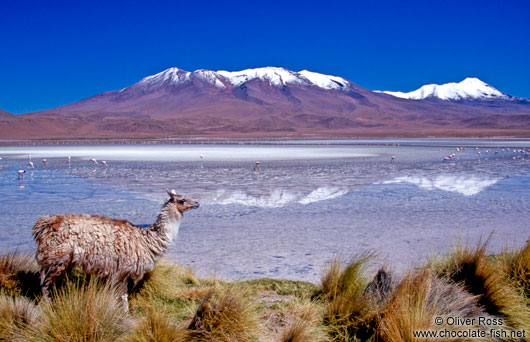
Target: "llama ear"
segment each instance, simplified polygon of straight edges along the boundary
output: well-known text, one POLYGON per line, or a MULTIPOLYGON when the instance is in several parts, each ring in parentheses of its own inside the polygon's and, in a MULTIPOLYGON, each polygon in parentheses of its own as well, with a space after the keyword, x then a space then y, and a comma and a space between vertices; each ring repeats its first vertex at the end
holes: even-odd
POLYGON ((166 190, 168 194, 171 198, 174 201, 177 196, 178 196, 175 190, 173 188, 171 191, 166 189, 166 190))

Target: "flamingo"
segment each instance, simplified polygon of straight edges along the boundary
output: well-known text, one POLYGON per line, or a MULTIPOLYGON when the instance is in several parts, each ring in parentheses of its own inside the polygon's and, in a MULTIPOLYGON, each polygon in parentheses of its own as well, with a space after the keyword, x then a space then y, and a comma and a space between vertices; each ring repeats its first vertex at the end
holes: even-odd
POLYGON ((26 172, 26 170, 25 170, 21 169, 23 170, 18 170, 18 180, 21 180, 23 178, 23 174, 27 173, 26 172))
POLYGON ((259 165, 260 165, 260 162, 258 161, 255 162, 255 166, 254 170, 257 170, 259 165))
POLYGON ((71 163, 71 157, 69 156, 67 158, 69 166, 71 163))
POLYGON ((395 160, 396 156, 394 155, 392 155, 391 158, 391 162, 392 164, 395 160))
POLYGON ((48 164, 47 163, 47 159, 42 159, 43 166, 44 165, 48 164))
POLYGON ((98 165, 98 163, 96 159, 95 158, 91 158, 90 161, 94 163, 96 165, 98 165))
POLYGON ((0 156, 0 160, 3 160, 2 156, 1 158, 0 156))
POLYGON ((101 163, 106 167, 108 167, 108 165, 106 161, 102 160, 101 163))
POLYGON ((29 161, 28 164, 29 167, 33 169, 35 168, 33 162, 31 161, 29 161))
POLYGON ((205 157, 204 156, 203 154, 199 154, 201 155, 199 156, 201 160, 205 157))

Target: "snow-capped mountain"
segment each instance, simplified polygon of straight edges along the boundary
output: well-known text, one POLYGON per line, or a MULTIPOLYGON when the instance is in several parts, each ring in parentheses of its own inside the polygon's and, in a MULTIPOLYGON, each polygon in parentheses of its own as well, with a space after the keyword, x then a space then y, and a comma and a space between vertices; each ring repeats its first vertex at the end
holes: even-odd
POLYGON ((415 100, 421 100, 431 98, 437 98, 443 100, 451 100, 455 101, 462 100, 478 100, 495 99, 508 100, 512 98, 486 83, 477 78, 469 77, 458 83, 453 82, 440 85, 436 84, 431 84, 425 85, 416 90, 410 92, 388 91, 379 91, 396 97, 415 100))
POLYGON ((170 68, 154 75, 145 77, 136 83, 120 90, 104 92, 77 102, 39 112, 17 115, 0 115, 0 139, 49 138, 153 138, 209 136, 224 137, 278 137, 401 136, 440 136, 513 135, 530 136, 530 101, 511 97, 477 79, 469 78, 459 83, 425 86, 411 93, 388 92, 392 96, 371 91, 343 78, 304 70, 297 72, 277 67, 264 67, 239 71, 214 71, 202 69, 191 72, 176 68, 170 68), (412 99, 406 101, 395 96, 412 99))
MULTIPOLYGON (((218 88, 223 89, 230 87, 236 87, 248 82, 255 80, 266 82, 273 86, 278 87, 290 85, 315 86, 324 89, 344 90, 348 88, 352 83, 345 79, 340 77, 322 74, 304 70, 297 72, 291 71, 284 68, 274 67, 268 67, 249 69, 231 72, 222 70, 218 71, 214 71, 202 69, 190 72, 174 67, 144 78, 131 87, 146 87, 152 89, 163 86, 172 86, 185 85, 191 83, 195 80, 204 82, 218 88)), ((125 88, 122 91, 129 89, 125 88)))

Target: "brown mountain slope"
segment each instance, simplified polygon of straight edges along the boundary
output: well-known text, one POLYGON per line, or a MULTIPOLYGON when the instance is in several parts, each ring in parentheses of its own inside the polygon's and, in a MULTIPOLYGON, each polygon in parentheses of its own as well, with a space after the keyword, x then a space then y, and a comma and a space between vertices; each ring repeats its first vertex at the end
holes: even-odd
POLYGON ((504 135, 530 136, 530 104, 525 100, 484 100, 476 101, 408 100, 381 93, 376 93, 339 78, 331 78, 327 84, 316 83, 304 78, 302 74, 276 68, 281 81, 268 74, 259 77, 245 76, 228 78, 219 73, 207 71, 188 73, 178 69, 148 77, 130 87, 97 95, 78 102, 44 111, 16 116, 15 120, 0 120, 0 139, 52 138, 151 138, 197 136, 238 136, 242 137, 259 136, 349 136, 504 135))
POLYGON ((0 120, 11 120, 16 118, 16 116, 15 115, 3 110, 0 110, 0 120))

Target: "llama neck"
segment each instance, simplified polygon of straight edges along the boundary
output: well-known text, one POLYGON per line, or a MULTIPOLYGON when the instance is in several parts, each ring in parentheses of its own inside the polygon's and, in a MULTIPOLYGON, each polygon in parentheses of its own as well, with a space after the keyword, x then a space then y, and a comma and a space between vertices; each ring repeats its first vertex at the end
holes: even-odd
POLYGON ((166 203, 159 214, 155 223, 151 225, 147 231, 148 232, 147 237, 149 245, 154 254, 159 255, 164 253, 167 248, 177 237, 182 217, 182 214, 170 203, 166 203))

